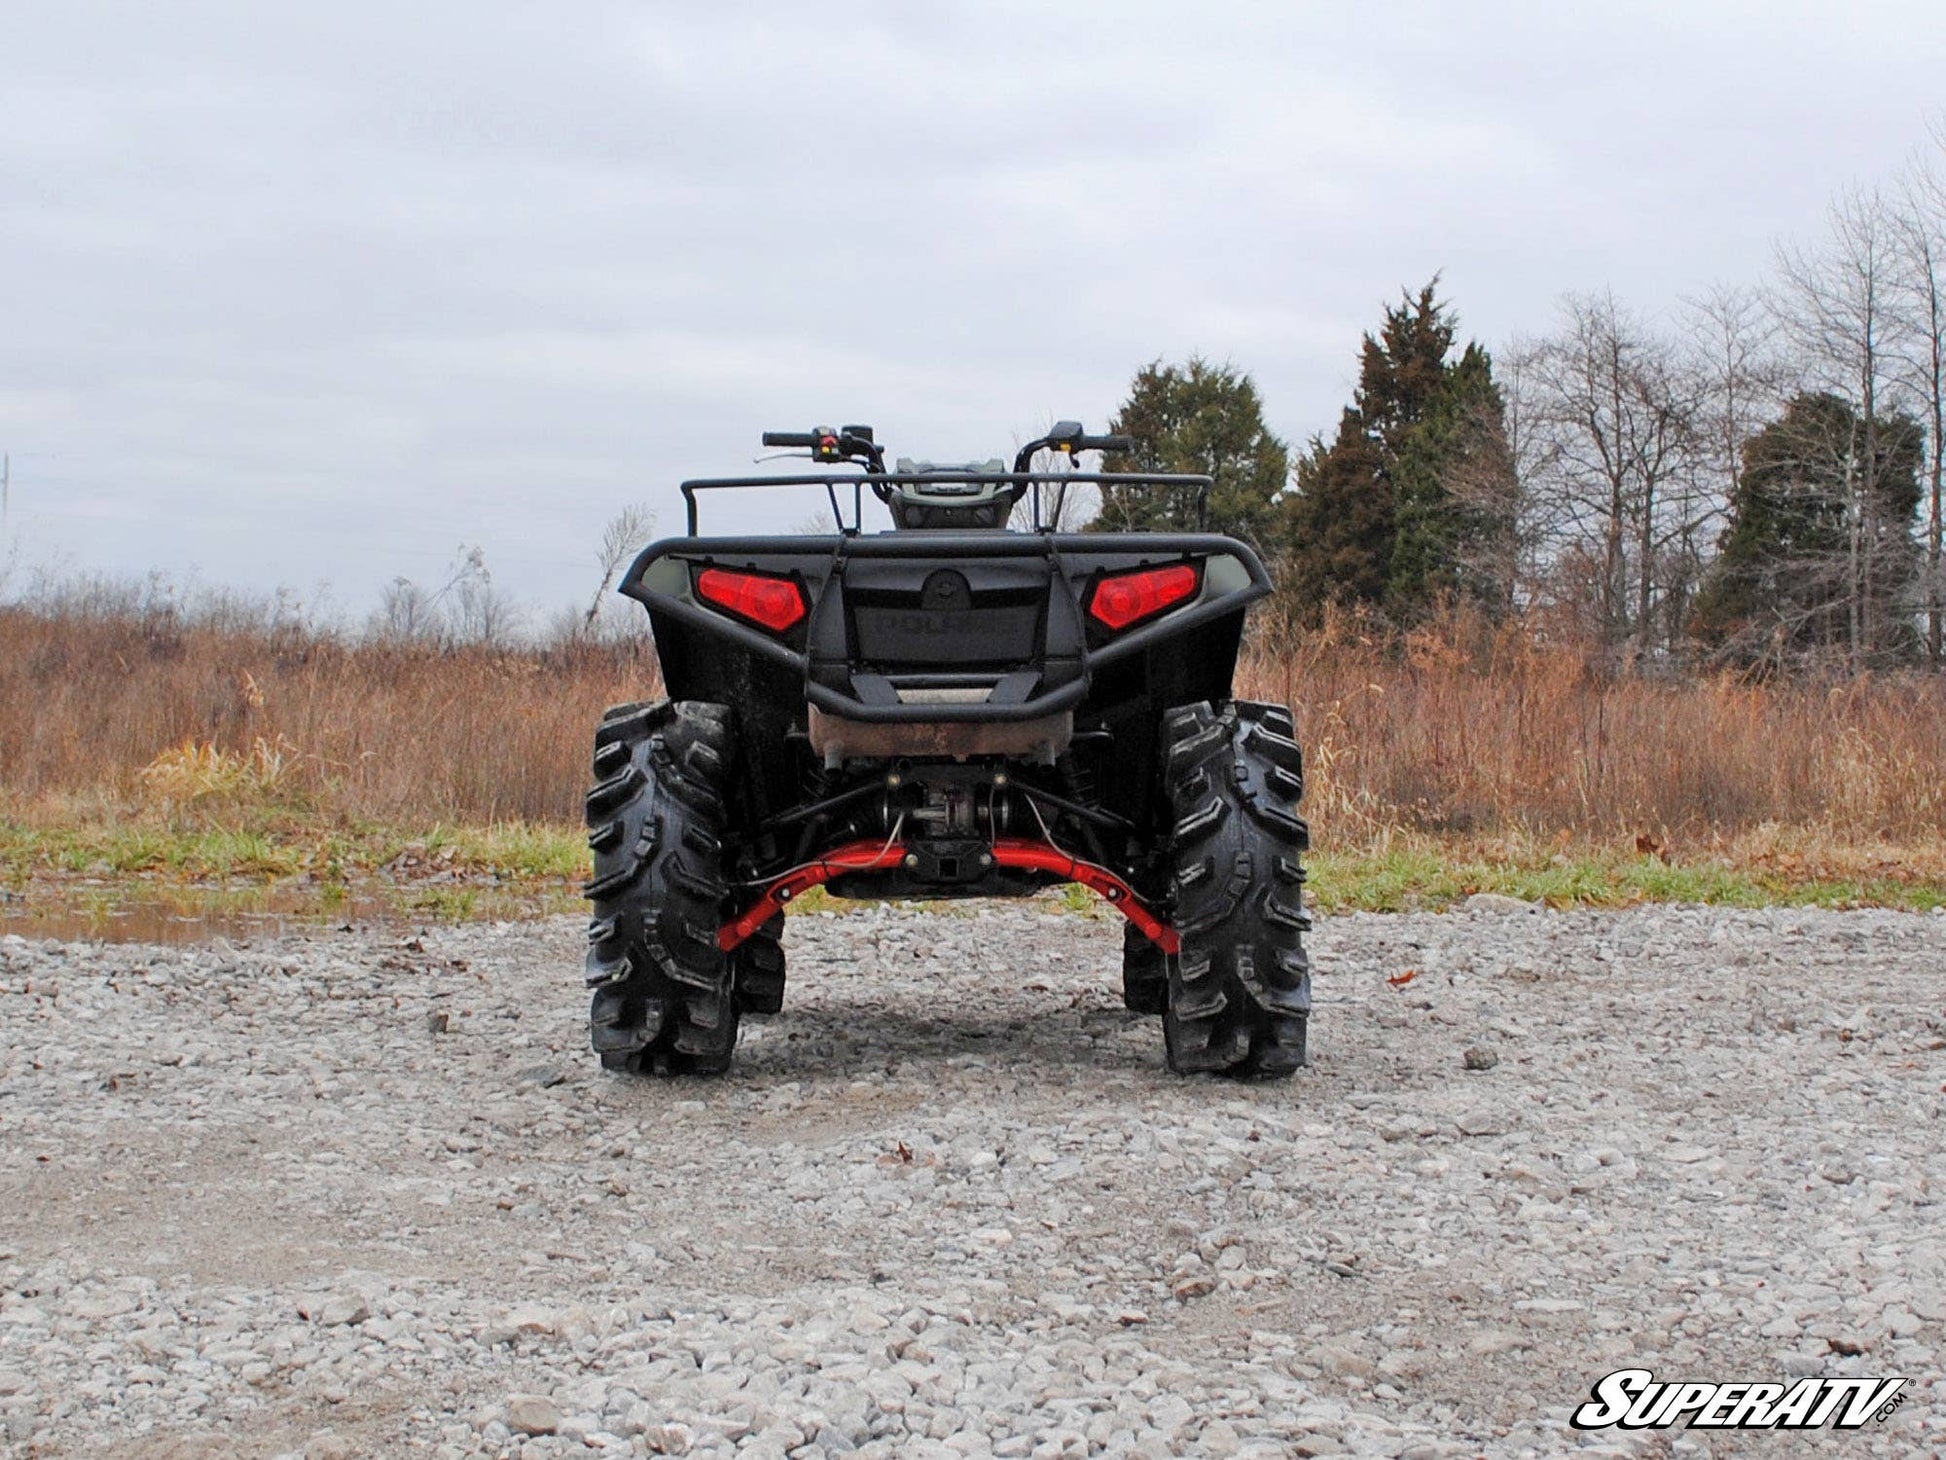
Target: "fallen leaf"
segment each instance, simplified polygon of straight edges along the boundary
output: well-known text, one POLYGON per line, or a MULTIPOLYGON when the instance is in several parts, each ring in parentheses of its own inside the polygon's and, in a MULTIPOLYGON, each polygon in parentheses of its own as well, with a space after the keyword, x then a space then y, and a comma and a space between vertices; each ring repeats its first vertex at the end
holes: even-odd
POLYGON ((1395 987, 1401 987, 1411 982, 1420 976, 1420 969, 1410 968, 1387 978, 1388 985, 1395 987))

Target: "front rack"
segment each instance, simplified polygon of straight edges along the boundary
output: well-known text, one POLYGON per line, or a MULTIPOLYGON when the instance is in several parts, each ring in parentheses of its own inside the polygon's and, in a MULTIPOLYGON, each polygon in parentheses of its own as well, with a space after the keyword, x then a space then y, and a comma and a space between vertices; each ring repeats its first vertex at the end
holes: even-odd
POLYGON ((809 474, 684 480, 679 486, 686 505, 687 536, 698 536, 698 492, 785 486, 813 486, 825 488, 837 529, 848 537, 858 535, 862 529, 863 494, 866 487, 949 484, 1027 485, 1034 532, 1057 531, 1061 506, 1070 483, 1103 486, 1141 486, 1196 493, 1197 530, 1208 530, 1208 498, 1214 480, 1208 475, 1142 473, 999 473, 968 471, 935 471, 919 473, 809 474), (1042 516, 1044 483, 1053 501, 1055 520, 1049 524, 1042 516), (846 526, 839 488, 851 489, 851 522, 846 526))

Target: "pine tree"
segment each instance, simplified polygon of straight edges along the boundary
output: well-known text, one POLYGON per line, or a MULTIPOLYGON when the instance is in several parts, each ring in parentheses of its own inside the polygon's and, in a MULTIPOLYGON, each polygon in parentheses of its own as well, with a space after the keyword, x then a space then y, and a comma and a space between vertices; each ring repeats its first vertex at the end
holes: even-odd
POLYGON ((1285 512, 1291 580, 1300 597, 1314 603, 1333 600, 1382 606, 1398 619, 1414 618, 1443 596, 1464 595, 1501 607, 1508 599, 1506 542, 1512 531, 1513 476, 1505 448, 1501 400, 1487 352, 1474 342, 1452 360, 1458 322, 1436 297, 1437 279, 1387 310, 1378 334, 1364 336, 1358 389, 1330 444, 1316 437, 1297 470, 1297 489, 1285 512))
POLYGON ((1355 407, 1344 410, 1336 438, 1328 448, 1318 436, 1296 468, 1296 491, 1287 509, 1289 554, 1283 580, 1302 603, 1319 604, 1329 601, 1375 605, 1383 601, 1387 587, 1392 544, 1396 537, 1396 506, 1393 483, 1385 467, 1380 441, 1367 431, 1355 407))
POLYGON ((1505 444, 1502 401, 1486 350, 1470 342, 1457 361, 1445 368, 1442 380, 1417 419, 1399 431, 1392 451, 1396 525, 1386 586, 1386 604, 1396 616, 1413 617, 1441 597, 1464 597, 1499 608, 1510 605, 1508 540, 1513 532, 1514 477, 1505 444))
POLYGON ((1748 438, 1721 546, 1697 600, 1690 631, 1722 661, 1751 664, 1839 655, 1851 648, 1855 620, 1865 623, 1864 654, 1878 661, 1905 657, 1917 648, 1916 628, 1905 600, 1919 560, 1912 528, 1921 493, 1922 428, 1905 414, 1879 418, 1872 430, 1850 402, 1828 392, 1794 396, 1782 416, 1748 438), (1867 449, 1876 450, 1876 462, 1867 470, 1867 449))
MULTIPOLYGON (((1134 437, 1139 447, 1131 456, 1109 455, 1104 470, 1203 473, 1215 479, 1210 495, 1210 528, 1258 543, 1289 478, 1289 448, 1264 425, 1261 398, 1250 375, 1194 357, 1183 368, 1156 360, 1138 371, 1127 399, 1110 424, 1110 433, 1134 437)), ((1104 487, 1102 508, 1090 527, 1105 530, 1195 530, 1198 524, 1194 495, 1142 487, 1104 487)))

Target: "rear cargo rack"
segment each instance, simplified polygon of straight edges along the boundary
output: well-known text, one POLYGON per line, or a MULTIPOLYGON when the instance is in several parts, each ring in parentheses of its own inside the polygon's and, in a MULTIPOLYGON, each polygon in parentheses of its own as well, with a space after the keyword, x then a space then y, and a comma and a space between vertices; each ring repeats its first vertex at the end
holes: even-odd
POLYGON ((1208 529, 1208 498, 1214 480, 1208 475, 1149 473, 1000 473, 969 471, 932 471, 898 473, 781 475, 683 480, 679 487, 686 504, 686 535, 698 536, 698 492, 779 487, 820 487, 825 490, 837 530, 850 537, 862 531, 863 496, 866 488, 951 485, 1026 485, 1034 532, 1057 531, 1060 506, 1069 485, 1132 486, 1196 493, 1197 531, 1208 529), (850 490, 850 525, 846 525, 839 489, 850 490), (1044 501, 1051 496, 1057 521, 1050 523, 1043 518, 1044 501))

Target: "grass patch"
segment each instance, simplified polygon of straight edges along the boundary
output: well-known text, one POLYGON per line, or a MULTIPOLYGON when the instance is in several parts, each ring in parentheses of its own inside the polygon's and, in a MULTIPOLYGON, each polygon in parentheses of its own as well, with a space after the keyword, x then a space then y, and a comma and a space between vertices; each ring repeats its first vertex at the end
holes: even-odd
MULTIPOLYGON (((580 888, 591 866, 582 830, 564 825, 510 822, 411 829, 346 821, 287 805, 213 815, 0 814, 0 887, 7 888, 8 914, 109 921, 138 904, 171 916, 380 916, 446 921, 582 911, 580 888)), ((1558 907, 1618 908, 1651 901, 1742 906, 1884 907, 1928 911, 1946 906, 1946 846, 1850 843, 1809 830, 1765 828, 1732 840, 1659 851, 1524 838, 1474 839, 1398 833, 1365 847, 1324 846, 1309 858, 1311 899, 1325 912, 1439 910, 1489 891, 1558 907)), ((1106 905, 1077 885, 1067 885, 1045 899, 1050 907, 1093 918, 1111 916, 1106 905)), ((796 913, 842 913, 862 906, 819 887, 792 904, 796 913)), ((948 916, 967 911, 954 901, 918 904, 948 916)))
POLYGON ((32 924, 54 936, 168 937, 174 925, 246 926, 256 919, 372 918, 423 921, 529 917, 580 910, 589 863, 584 833, 575 828, 514 823, 409 830, 348 822, 287 807, 231 808, 221 820, 208 813, 129 817, 0 814, 0 886, 8 890, 0 926, 32 924))
POLYGON ((384 872, 406 881, 445 873, 491 876, 522 881, 583 879, 590 865, 584 835, 575 829, 517 823, 462 827, 435 826, 419 832, 280 813, 240 825, 128 821, 43 822, 14 815, 0 816, 0 878, 15 884, 46 873, 103 876, 152 876, 198 880, 270 882, 299 876, 328 882, 384 872))
POLYGON ((1324 911, 1398 911, 1446 908, 1483 891, 1557 907, 1620 908, 1650 901, 1742 906, 1884 907, 1927 912, 1946 905, 1946 870, 1939 847, 1822 846, 1812 836, 1781 844, 1774 833, 1674 857, 1612 848, 1507 842, 1479 844, 1423 838, 1400 839, 1374 849, 1318 850, 1309 859, 1311 895, 1324 911))

